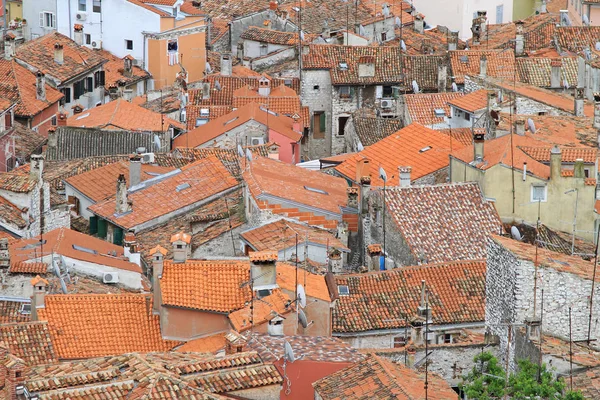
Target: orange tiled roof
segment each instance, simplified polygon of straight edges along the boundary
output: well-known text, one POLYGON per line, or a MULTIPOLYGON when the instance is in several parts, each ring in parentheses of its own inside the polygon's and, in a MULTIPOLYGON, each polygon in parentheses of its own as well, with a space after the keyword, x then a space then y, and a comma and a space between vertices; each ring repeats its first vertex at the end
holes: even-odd
POLYGON ((585 48, 594 49, 600 35, 600 26, 559 26, 555 29, 558 48, 564 51, 570 51, 578 53, 584 50, 585 48))
MULTIPOLYGON (((478 184, 472 182, 457 184, 443 184, 431 186, 397 187, 389 187, 386 191, 386 205, 397 227, 416 260, 420 263, 446 262, 458 260, 484 259, 486 255, 486 240, 489 234, 498 234, 504 231, 502 223, 493 203, 486 200, 478 184)), ((381 190, 372 195, 381 197, 381 190)))
POLYGON ((28 365, 33 366, 56 362, 57 358, 54 351, 47 322, 28 322, 26 323, 16 323, 0 325, 0 343, 5 343, 8 347, 11 354, 21 359, 28 365))
POLYGON ((191 340, 176 349, 176 351, 181 352, 211 353, 215 353, 225 348, 227 342, 226 337, 227 333, 223 332, 209 336, 191 340))
MULTIPOLYGON (((386 172, 389 185, 398 185, 399 180, 398 173, 398 166, 412 166, 411 180, 415 180, 449 166, 448 156, 450 152, 449 136, 415 123, 406 127, 347 159, 334 169, 342 175, 354 181, 356 177, 356 168, 358 160, 370 159, 371 169, 370 173, 372 186, 383 186, 383 181, 379 176, 378 167, 382 167, 386 172)), ((462 144, 454 140, 453 149, 462 148, 462 144)))
POLYGON ((170 241, 172 243, 178 241, 183 241, 188 244, 190 243, 191 239, 191 235, 184 232, 178 232, 178 233, 171 236, 170 241))
MULTIPOLYGON (((578 159, 582 159, 586 163, 595 163, 598 157, 598 153, 597 149, 586 147, 561 147, 561 158, 562 162, 573 163, 578 159)), ((551 147, 547 146, 541 146, 537 147, 529 146, 519 146, 519 148, 536 160, 543 163, 550 162, 550 155, 551 147)))
MULTIPOLYGON (((32 117, 47 109, 62 98, 63 94, 49 85, 45 84, 46 92, 46 100, 37 100, 37 93, 36 84, 37 78, 33 73, 13 60, 9 61, 2 59, 0 62, 0 94, 4 100, 10 100, 10 103, 16 103, 15 110, 15 115, 23 118, 32 117)), ((7 108, 3 104, 1 108, 7 108)))
POLYGON ((515 59, 514 52, 510 51, 486 50, 457 50, 455 51, 450 51, 450 59, 453 75, 457 84, 464 84, 464 79, 465 75, 472 76, 478 76, 480 72, 480 60, 482 55, 487 55, 487 76, 496 77, 506 79, 513 80, 515 72, 515 59))
POLYGON ((120 98, 116 100, 87 110, 82 113, 74 115, 67 119, 67 125, 75 127, 94 127, 109 130, 122 130, 141 131, 162 132, 167 131, 171 126, 185 131, 185 126, 180 123, 161 114, 153 112, 120 98))
POLYGON ((335 284, 348 286, 349 296, 340 295, 332 316, 333 332, 356 332, 404 327, 405 323, 404 316, 409 320, 416 315, 421 296, 421 283, 424 279, 431 301, 432 317, 435 324, 447 324, 473 322, 482 322, 485 318, 485 280, 486 266, 484 261, 465 261, 423 265, 416 267, 404 267, 392 270, 373 273, 335 276, 335 284))
POLYGON ((132 211, 122 214, 115 215, 116 203, 114 197, 89 207, 90 211, 125 229, 129 229, 167 214, 175 212, 187 206, 192 206, 215 195, 234 188, 238 184, 236 180, 216 157, 211 156, 187 165, 173 172, 169 178, 163 179, 151 185, 129 193, 128 198, 132 203, 132 211))
POLYGON ((254 301, 252 305, 250 304, 238 310, 234 311, 229 314, 229 320, 232 326, 236 331, 241 332, 248 330, 255 326, 262 324, 270 320, 277 314, 283 315, 293 310, 292 309, 290 297, 279 289, 274 289, 270 295, 254 301))
POLYGON ((255 121, 284 136, 295 142, 299 142, 302 136, 300 132, 294 131, 293 127, 294 121, 290 118, 283 115, 274 114, 256 103, 250 103, 234 111, 215 119, 210 120, 209 122, 179 136, 173 142, 173 146, 178 147, 197 147, 207 143, 232 130, 241 126, 249 121, 255 121))
MULTIPOLYGON (((130 181, 129 172, 129 162, 125 161, 120 161, 76 175, 67 178, 65 182, 96 203, 115 195, 116 191, 116 185, 119 175, 123 174, 128 182, 130 181)), ((153 165, 154 164, 142 164, 140 177, 142 182, 173 170, 173 167, 153 165)))
POLYGON ((323 246, 335 247, 340 250, 345 251, 350 251, 347 247, 329 231, 281 219, 240 233, 241 239, 252 247, 256 251, 274 250, 281 251, 295 246, 297 236, 301 244, 305 242, 312 243, 323 246))
POLYGON ((268 201, 269 197, 273 196, 284 202, 288 201, 307 206, 310 208, 340 214, 340 207, 347 204, 346 188, 348 185, 344 179, 309 170, 268 158, 260 157, 252 161, 250 168, 243 172, 243 176, 252 195, 255 199, 268 201))
POLYGON ((24 298, 0 297, 0 324, 3 324, 17 322, 25 322, 30 321, 30 314, 21 312, 22 304, 30 304, 30 299, 24 298))
POLYGON ((48 271, 48 264, 40 262, 26 262, 20 261, 22 262, 17 262, 11 265, 9 269, 10 273, 35 274, 46 274, 48 271))
POLYGON ((62 82, 65 82, 82 74, 91 72, 101 65, 107 60, 93 50, 77 44, 67 36, 54 32, 27 42, 17 48, 16 53, 16 59, 32 66, 43 72, 45 74, 55 78, 62 82), (63 45, 64 62, 60 65, 54 61, 54 45, 57 43, 63 45))
MULTIPOLYGON (((298 44, 298 32, 286 32, 254 26, 251 26, 243 32, 240 36, 241 39, 261 42, 262 43, 267 43, 290 46, 294 46, 298 44)), ((315 39, 319 35, 311 34, 306 34, 303 40, 309 42, 315 39)))
POLYGON ((267 108, 272 111, 290 117, 296 114, 300 116, 303 122, 304 127, 310 127, 310 120, 304 114, 300 99, 296 92, 291 88, 284 85, 281 85, 271 90, 269 96, 263 96, 259 94, 257 90, 247 86, 241 88, 234 91, 232 109, 240 108, 248 104, 253 102, 267 108))
POLYGON ((302 284, 304 287, 307 297, 321 300, 329 302, 331 299, 325 280, 325 276, 312 273, 304 269, 295 267, 295 266, 288 263, 277 263, 277 284, 283 289, 291 292, 295 292, 297 283, 302 284))
MULTIPOLYGON (((53 253, 80 260, 100 265, 104 265, 120 269, 142 273, 141 267, 134 263, 129 262, 123 255, 123 247, 119 246, 91 236, 65 228, 59 228, 43 234, 44 243, 43 250, 45 255, 53 253), (85 251, 74 248, 76 245, 81 246, 90 251, 85 251)), ((40 242, 40 236, 29 239, 22 239, 9 244, 9 251, 12 265, 39 257, 41 249, 40 242), (38 248, 37 255, 31 250, 38 248)))
POLYGON ((477 111, 487 107, 487 91, 483 89, 468 94, 464 96, 449 100, 449 105, 459 108, 470 113, 474 113, 477 111))
POLYGON ((31 178, 29 174, 20 174, 17 170, 5 173, 0 173, 0 189, 12 192, 21 193, 25 193, 29 192, 34 189, 39 182, 31 178))
MULTIPOLYGON (((363 360, 319 380, 313 384, 315 391, 324 400, 333 400, 386 399, 419 400, 425 398, 425 392, 424 383, 426 379, 424 375, 401 364, 392 362, 374 354, 370 354, 363 360)), ((431 374, 427 377, 428 385, 428 398, 432 400, 446 400, 456 398, 456 394, 447 382, 437 375, 431 374)))
POLYGON ((3 197, 0 197, 0 220, 2 220, 6 223, 13 225, 21 229, 25 229, 33 219, 32 217, 26 219, 26 214, 24 213, 24 209, 19 208, 14 204, 10 202, 3 197))
POLYGON ((189 260, 185 263, 179 263, 165 262, 161 280, 162 300, 164 305, 226 313, 243 308, 251 298, 250 286, 248 282, 250 278, 249 272, 250 270, 248 261, 221 260, 212 261, 189 260))
POLYGON ((39 310, 41 320, 47 320, 55 350, 60 359, 84 358, 135 352, 168 351, 177 343, 163 340, 160 333, 159 317, 152 314, 151 295, 125 294, 117 295, 107 294, 105 295, 46 295, 45 300, 45 308, 39 310))
POLYGON ((108 88, 117 84, 117 82, 121 80, 125 82, 127 86, 139 81, 151 78, 150 73, 137 66, 132 66, 132 76, 128 77, 124 75, 124 58, 120 58, 105 50, 95 50, 109 61, 102 67, 105 72, 105 88, 108 88))
MULTIPOLYGON (((551 87, 551 74, 553 58, 545 57, 523 57, 516 59, 518 78, 519 81, 536 86, 548 88, 551 87)), ((571 88, 577 84, 577 57, 560 57, 561 64, 560 87, 562 88, 565 80, 571 88)))
POLYGON ((437 117, 434 113, 436 109, 443 109, 446 116, 450 116, 450 109, 448 105, 449 101, 465 96, 460 92, 447 92, 445 93, 411 94, 404 96, 406 107, 412 123, 417 123, 425 126, 435 124, 444 123, 444 117, 437 117))

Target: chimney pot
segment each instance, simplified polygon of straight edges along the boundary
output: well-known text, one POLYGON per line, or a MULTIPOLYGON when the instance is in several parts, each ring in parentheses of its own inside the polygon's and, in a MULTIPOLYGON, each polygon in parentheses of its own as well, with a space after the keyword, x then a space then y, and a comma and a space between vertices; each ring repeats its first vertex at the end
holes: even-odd
POLYGON ((346 189, 347 195, 347 206, 350 208, 358 208, 358 195, 359 191, 357 187, 350 187, 346 189))
POLYGON ((559 179, 561 176, 562 162, 562 158, 561 149, 555 145, 551 150, 550 159, 551 175, 551 179, 559 179))
POLYGON ((64 60, 64 52, 63 45, 57 42, 54 46, 54 61, 58 64, 63 64, 64 60))
POLYGON ((221 55, 221 70, 220 72, 222 76, 230 76, 232 73, 232 59, 231 54, 227 53, 225 53, 221 55))
POLYGON ((515 132, 517 135, 524 136, 525 134, 525 120, 523 119, 517 119, 515 122, 515 132))
POLYGON ((487 74, 487 61, 488 63, 487 57, 484 53, 480 58, 480 71, 479 75, 481 78, 485 78, 487 74))
POLYGON ((46 99, 46 82, 45 75, 43 72, 39 71, 36 74, 36 98, 39 100, 45 101, 46 99))
POLYGON ((154 314, 159 314, 162 308, 162 295, 160 285, 160 278, 162 277, 164 264, 164 257, 168 251, 159 245, 151 249, 149 253, 152 257, 153 289, 153 310, 154 314))
POLYGON ((412 168, 409 166, 400 166, 402 167, 398 167, 400 180, 400 187, 410 187, 411 185, 411 172, 412 168))
POLYGON ((191 235, 187 234, 182 231, 172 236, 170 241, 173 247, 173 262, 178 263, 184 263, 187 261, 190 242, 191 242, 191 235))
POLYGON ((34 180, 40 182, 42 179, 44 164, 44 156, 39 154, 32 154, 30 160, 30 177, 34 180))

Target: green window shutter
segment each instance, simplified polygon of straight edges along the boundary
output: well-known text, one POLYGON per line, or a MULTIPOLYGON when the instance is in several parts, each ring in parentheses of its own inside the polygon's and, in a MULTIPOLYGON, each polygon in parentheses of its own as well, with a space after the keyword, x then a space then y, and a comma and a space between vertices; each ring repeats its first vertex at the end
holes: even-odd
POLYGON ((91 216, 89 220, 89 231, 90 235, 93 235, 97 233, 98 231, 98 217, 96 216, 91 216))
POLYGON ((119 228, 120 227, 115 227, 113 233, 113 243, 116 245, 122 245, 123 241, 124 232, 123 229, 119 228))
POLYGON ((106 239, 107 233, 107 221, 103 219, 99 219, 97 225, 97 233, 99 238, 106 239))
POLYGON ((326 130, 326 116, 324 112, 320 114, 320 130, 321 132, 325 132, 326 130))

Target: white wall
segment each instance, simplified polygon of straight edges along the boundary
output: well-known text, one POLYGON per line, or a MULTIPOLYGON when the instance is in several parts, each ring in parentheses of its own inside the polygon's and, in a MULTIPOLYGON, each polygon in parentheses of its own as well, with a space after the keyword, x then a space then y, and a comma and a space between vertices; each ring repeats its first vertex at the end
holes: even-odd
MULTIPOLYGON (((244 57, 254 58, 259 57, 264 54, 261 54, 261 42, 250 40, 244 40, 244 57)), ((267 43, 267 50, 265 55, 286 48, 291 47, 282 45, 267 43)))
POLYGON ((87 220, 95 214, 90 212, 87 208, 95 203, 78 191, 73 188, 69 183, 65 183, 65 196, 67 199, 71 196, 77 197, 79 200, 79 211, 81 216, 87 220))
POLYGON ((39 16, 40 12, 52 12, 56 15, 56 0, 25 0, 23 3, 23 18, 27 20, 27 28, 23 30, 28 32, 27 33, 26 41, 32 39, 32 36, 42 36, 53 31, 53 29, 48 29, 44 27, 40 27, 39 20, 39 16))

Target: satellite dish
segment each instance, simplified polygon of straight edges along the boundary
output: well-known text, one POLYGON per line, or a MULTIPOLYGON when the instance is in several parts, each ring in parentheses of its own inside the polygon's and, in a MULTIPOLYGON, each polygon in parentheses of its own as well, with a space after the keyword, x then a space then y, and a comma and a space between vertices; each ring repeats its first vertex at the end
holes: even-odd
POLYGON ((287 361, 288 361, 293 363, 295 360, 295 358, 293 350, 291 346, 288 341, 285 341, 284 344, 284 360, 287 361))
POLYGON ((406 53, 407 49, 406 45, 405 43, 403 39, 402 41, 401 39, 400 44, 402 51, 405 51, 406 53))
POLYGON ((365 36, 365 29, 363 25, 360 25, 359 28, 359 33, 361 36, 365 36))
POLYGON ((379 167, 379 176, 386 184, 387 180, 387 175, 385 171, 382 167, 379 167))
POLYGON ((221 89, 221 85, 219 81, 217 79, 215 82, 215 88, 217 91, 221 91, 222 87, 221 89))
POLYGON ((357 149, 359 152, 364 150, 364 145, 363 147, 362 143, 358 143, 357 148, 357 149))
POLYGON ((415 81, 417 80, 413 80, 412 82, 413 92, 415 93, 419 93, 419 86, 417 82, 415 81))
POLYGON ((401 21, 399 17, 396 17, 395 20, 395 25, 398 27, 402 26, 401 25, 401 21))
POLYGON ((237 149, 239 157, 243 157, 245 156, 242 146, 238 144, 237 149))
POLYGON ((306 306, 306 295, 304 287, 300 284, 298 284, 297 289, 297 296, 298 304, 301 306, 299 307, 305 308, 306 306))
POLYGON ((206 68, 207 73, 211 73, 213 72, 209 62, 207 61, 205 65, 205 70, 206 68))
POLYGON ((154 135, 154 144, 156 148, 156 149, 158 152, 161 148, 161 143, 160 139, 158 135, 154 135))
POLYGON ((516 226, 512 226, 511 229, 511 234, 514 240, 520 241, 522 240, 522 236, 519 230, 516 226))
POLYGON ((300 309, 298 312, 298 319, 303 328, 307 328, 309 325, 306 315, 303 310, 300 309))
POLYGON ((535 134, 536 132, 536 127, 534 122, 530 117, 527 121, 528 127, 532 134, 535 134))
POLYGON ((585 14, 583 14, 582 19, 584 24, 586 25, 590 25, 590 22, 588 16, 585 14))
POLYGON ((599 51, 600 51, 600 42, 596 42, 595 47, 596 50, 599 51))
POLYGON ((248 161, 252 161, 253 158, 252 153, 250 150, 251 149, 246 149, 246 159, 247 157, 248 161))
POLYGON ((458 92, 458 87, 456 83, 454 82, 452 82, 452 91, 454 92, 458 92))

